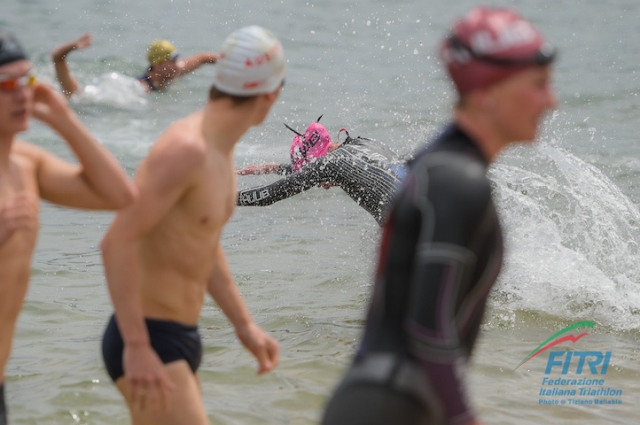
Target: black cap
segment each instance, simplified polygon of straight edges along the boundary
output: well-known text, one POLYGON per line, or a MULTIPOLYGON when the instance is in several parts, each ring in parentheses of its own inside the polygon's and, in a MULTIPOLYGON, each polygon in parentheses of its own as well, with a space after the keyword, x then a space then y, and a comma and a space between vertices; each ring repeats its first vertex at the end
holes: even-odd
POLYGON ((10 33, 7 31, 0 30, 0 66, 17 61, 29 59, 16 38, 10 33))

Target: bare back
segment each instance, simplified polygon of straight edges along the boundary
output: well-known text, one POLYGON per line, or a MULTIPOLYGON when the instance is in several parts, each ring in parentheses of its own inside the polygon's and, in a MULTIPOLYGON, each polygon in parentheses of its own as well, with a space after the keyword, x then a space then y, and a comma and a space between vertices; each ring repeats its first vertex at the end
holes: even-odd
POLYGON ((232 155, 225 155, 204 139, 202 132, 202 114, 197 113, 175 123, 157 143, 140 167, 136 179, 143 191, 148 179, 154 179, 151 168, 158 156, 167 155, 165 150, 184 149, 195 149, 202 157, 195 172, 195 179, 155 225, 141 239, 138 246, 142 303, 145 317, 165 319, 192 324, 197 322, 206 291, 207 282, 212 272, 215 251, 218 245, 223 226, 231 216, 235 207, 236 185, 232 155))

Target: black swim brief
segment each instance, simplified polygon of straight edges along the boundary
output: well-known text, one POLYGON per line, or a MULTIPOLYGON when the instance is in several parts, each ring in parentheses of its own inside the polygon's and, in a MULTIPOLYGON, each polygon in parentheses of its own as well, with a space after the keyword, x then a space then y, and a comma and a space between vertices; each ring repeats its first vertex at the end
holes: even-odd
MULTIPOLYGON (((186 360, 195 375, 200 364, 202 356, 202 345, 197 325, 190 326, 175 322, 151 319, 145 319, 152 347, 156 352, 164 364, 180 360, 186 360)), ((124 343, 114 316, 112 316, 104 333, 102 344, 102 353, 107 371, 114 382, 124 375, 123 362, 124 343)))
POLYGON ((4 383, 0 385, 0 425, 7 425, 7 415, 4 397, 4 383))

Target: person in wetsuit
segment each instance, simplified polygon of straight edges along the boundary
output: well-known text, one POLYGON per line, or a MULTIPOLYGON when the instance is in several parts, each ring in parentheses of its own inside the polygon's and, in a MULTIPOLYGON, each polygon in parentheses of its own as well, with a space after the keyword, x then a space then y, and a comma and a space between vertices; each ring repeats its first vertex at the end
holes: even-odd
MULTIPOLYGON (((203 52, 181 60, 174 45, 167 40, 156 40, 149 45, 147 52, 149 66, 145 73, 137 78, 147 92, 162 90, 168 86, 174 79, 191 72, 205 64, 215 64, 218 59, 218 54, 213 52, 203 52)), ((66 61, 67 55, 75 50, 82 50, 92 45, 92 38, 90 33, 86 33, 77 39, 57 47, 52 53, 52 58, 56 73, 56 79, 60 83, 63 93, 69 98, 80 89, 79 84, 72 75, 66 61)))
POLYGON ((458 21, 442 44, 441 53, 459 95, 452 123, 410 162, 407 177, 392 204, 384 227, 373 294, 363 336, 354 359, 328 402, 322 425, 373 425, 480 424, 470 402, 465 379, 467 366, 476 341, 489 293, 499 274, 503 256, 503 237, 486 172, 489 165, 503 148, 517 141, 533 141, 544 113, 555 106, 556 101, 550 85, 553 50, 534 27, 511 10, 477 7, 458 21))
POLYGON ((381 224, 394 193, 404 177, 405 171, 405 159, 401 159, 385 144, 371 139, 359 137, 353 138, 348 135, 345 141, 339 144, 332 142, 325 127, 318 122, 310 125, 304 134, 298 134, 294 139, 291 150, 292 164, 266 164, 248 167, 236 172, 241 175, 249 174, 278 173, 285 177, 270 184, 239 191, 237 204, 241 206, 266 206, 300 193, 318 185, 328 188, 332 186, 339 186, 359 205, 372 215, 377 222, 381 224))

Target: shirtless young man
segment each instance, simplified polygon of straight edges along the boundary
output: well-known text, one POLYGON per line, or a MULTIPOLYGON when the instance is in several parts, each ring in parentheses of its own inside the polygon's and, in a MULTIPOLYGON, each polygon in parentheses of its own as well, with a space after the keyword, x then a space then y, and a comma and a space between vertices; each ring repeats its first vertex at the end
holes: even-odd
POLYGON ((272 33, 254 25, 234 32, 224 42, 215 80, 206 105, 203 109, 171 125, 157 141, 139 167, 135 179, 140 196, 132 205, 118 213, 102 243, 103 256, 108 284, 115 310, 103 338, 103 355, 108 372, 127 402, 134 424, 208 424, 196 373, 203 352, 197 326, 206 291, 210 294, 234 327, 239 340, 256 358, 259 364, 258 374, 269 371, 278 364, 279 350, 277 342, 254 323, 235 285, 220 243, 220 236, 224 225, 233 213, 236 200, 236 186, 233 158, 235 145, 248 129, 263 122, 278 96, 285 77, 284 55, 281 44, 272 33))
POLYGON ((95 209, 116 209, 126 206, 133 200, 135 188, 110 154, 88 133, 61 95, 46 85, 37 83, 30 73, 32 66, 17 40, 8 32, 0 32, 0 425, 7 424, 3 395, 4 370, 9 358, 16 321, 27 292, 30 274, 30 264, 38 233, 38 199, 42 198, 55 204, 76 208, 95 209), (33 145, 17 140, 16 136, 27 129, 32 116, 50 127, 63 138, 79 159, 80 165, 68 163, 33 145))
MULTIPOLYGON (((174 79, 191 72, 205 64, 215 64, 218 59, 218 54, 213 52, 204 52, 179 60, 177 51, 174 45, 166 40, 156 40, 148 46, 147 55, 149 66, 145 73, 137 78, 147 92, 161 90, 167 87, 174 79)), ((92 45, 92 38, 90 33, 85 33, 76 40, 64 44, 56 48, 52 53, 52 58, 56 73, 56 78, 60 84, 66 97, 71 97, 80 87, 70 71, 66 59, 68 54, 75 50, 82 50, 92 45)))

